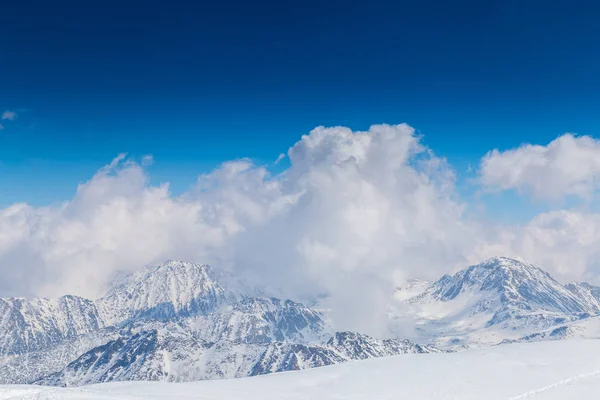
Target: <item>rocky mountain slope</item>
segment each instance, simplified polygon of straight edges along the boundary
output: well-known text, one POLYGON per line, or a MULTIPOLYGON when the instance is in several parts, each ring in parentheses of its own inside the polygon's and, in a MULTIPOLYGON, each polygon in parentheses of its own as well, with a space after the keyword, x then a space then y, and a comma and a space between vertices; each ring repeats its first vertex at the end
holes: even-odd
POLYGON ((336 335, 321 312, 294 301, 260 296, 260 292, 226 273, 204 265, 175 261, 170 261, 159 266, 150 267, 135 273, 118 277, 110 286, 107 294, 96 302, 70 296, 56 300, 6 300, 5 321, 2 326, 5 338, 0 360, 0 383, 33 383, 66 386, 121 380, 152 380, 183 381, 238 377, 333 364, 354 359, 436 350, 406 342, 377 340, 366 336, 336 335), (303 347, 302 357, 295 354, 294 346, 303 347), (275 362, 283 358, 299 360, 295 363, 275 362), (327 358, 320 357, 325 351, 334 355, 327 358))
POLYGON ((600 380, 598 354, 600 354, 600 340, 570 340, 562 341, 504 345, 498 347, 452 353, 396 356, 364 360, 291 373, 275 374, 247 379, 224 380, 169 384, 154 382, 119 382, 73 388, 48 387, 25 385, 0 385, 0 399, 7 400, 206 400, 228 399, 261 400, 371 400, 375 399, 438 400, 458 399, 463 400, 595 400, 600 392, 600 380))
POLYGON ((252 369, 250 375, 259 375, 283 371, 298 370, 335 364, 348 361, 404 354, 438 353, 442 351, 432 346, 421 346, 406 340, 399 340, 393 339, 381 340, 365 335, 353 332, 337 332, 323 344, 313 344, 309 345, 275 342, 270 344, 252 369))
POLYGON ((111 283, 108 293, 97 302, 103 318, 110 324, 120 323, 132 319, 149 319, 168 320, 174 318, 209 314, 222 306, 233 302, 242 297, 240 293, 226 284, 234 279, 224 272, 217 271, 209 266, 175 261, 169 261, 161 265, 149 267, 130 275, 121 276, 111 283))
POLYGON ((43 349, 59 343, 64 340, 95 331, 101 328, 105 325, 94 302, 75 296, 64 296, 57 299, 28 299, 18 298, 0 299, 0 356, 25 353, 43 349))
POLYGON ((545 272, 529 263, 504 257, 495 257, 485 262, 462 270, 453 275, 446 275, 427 287, 422 293, 410 298, 401 300, 409 304, 417 322, 417 336, 424 340, 430 339, 434 343, 440 346, 469 346, 487 344, 495 344, 508 340, 512 340, 538 333, 595 315, 600 312, 600 292, 587 284, 576 284, 562 285, 545 272))
POLYGON ((413 280, 396 292, 396 302, 403 315, 391 315, 404 332, 396 339, 379 340, 356 332, 335 332, 323 312, 294 301, 264 296, 261 291, 227 273, 204 265, 173 261, 116 278, 105 295, 96 302, 69 295, 55 300, 41 299, 0 299, 0 383, 34 383, 61 386, 74 386, 100 382, 134 380, 185 381, 240 377, 324 366, 354 360, 394 355, 439 352, 439 348, 454 349, 519 341, 533 341, 600 336, 600 289, 585 283, 560 284, 545 272, 528 263, 508 258, 497 257, 444 277, 433 283, 413 280))
POLYGON ((305 344, 289 342, 272 342, 268 344, 219 342, 215 343, 203 341, 178 326, 171 325, 165 328, 144 330, 127 337, 120 337, 85 353, 58 372, 42 378, 34 383, 56 386, 76 386, 92 383, 126 380, 170 381, 174 382, 224 378, 232 378, 312 368, 341 363, 346 361, 403 354, 433 353, 442 351, 433 347, 417 345, 405 340, 379 340, 365 335, 349 332, 339 332, 324 343, 305 344))

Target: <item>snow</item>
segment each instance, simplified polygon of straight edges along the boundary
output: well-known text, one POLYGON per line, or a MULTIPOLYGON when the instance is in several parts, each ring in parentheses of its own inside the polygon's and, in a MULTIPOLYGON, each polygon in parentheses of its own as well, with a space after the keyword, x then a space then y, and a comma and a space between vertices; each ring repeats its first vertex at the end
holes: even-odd
POLYGON ((66 295, 57 299, 30 299, 18 298, 0 299, 0 356, 12 354, 21 354, 42 349, 62 340, 93 332, 102 328, 104 324, 95 305, 92 301, 75 296, 66 295))
POLYGON ((462 350, 508 343, 600 338, 600 288, 584 283, 561 284, 543 271, 528 263, 504 257, 495 257, 483 263, 469 267, 431 283, 410 279, 398 289, 388 305, 392 335, 386 340, 366 336, 356 332, 336 332, 326 312, 289 300, 266 297, 263 290, 224 271, 206 265, 173 261, 116 277, 105 296, 95 302, 69 295, 59 299, 0 299, 0 383, 32 383, 62 386, 75 386, 115 381, 156 381, 179 382, 246 377, 254 375, 324 366, 354 360, 411 353, 436 352, 440 349, 462 350))
POLYGON ((403 301, 415 297, 423 293, 429 286, 429 282, 428 282, 413 278, 409 278, 404 285, 397 288, 395 292, 395 299, 403 301))
POLYGON ((506 400, 530 399, 537 400, 596 399, 600 389, 600 340, 577 340, 511 344, 461 352, 396 356, 350 362, 333 366, 247 378, 186 383, 144 382, 118 382, 75 388, 64 388, 29 386, 0 386, 0 400, 32 399, 61 400, 154 400, 185 399, 208 400, 227 399, 268 400, 273 399, 298 400, 302 399, 337 400, 417 399, 506 400))
POLYGON ((116 323, 134 317, 149 317, 163 319, 176 316, 196 314, 205 314, 211 312, 230 299, 236 298, 239 294, 233 290, 229 290, 221 284, 231 279, 222 271, 217 271, 209 266, 172 260, 158 266, 151 266, 130 275, 124 275, 110 285, 110 289, 106 295, 97 302, 105 320, 110 323, 116 323))
MULTIPOLYGON (((413 297, 396 295, 396 300, 405 302, 408 306, 408 313, 414 317, 415 333, 407 338, 420 343, 429 343, 442 348, 454 348, 486 346, 508 341, 528 340, 534 337, 546 339, 555 337, 541 334, 569 324, 575 325, 582 319, 588 318, 600 312, 600 289, 584 283, 572 283, 566 286, 562 285, 545 272, 529 263, 505 257, 494 257, 482 263, 459 271, 453 275, 445 275, 424 290, 421 283, 413 284, 423 292, 413 297)), ((401 322, 407 319, 407 307, 399 309, 406 315, 391 315, 401 322)), ((575 333, 575 328, 568 331, 575 333)))

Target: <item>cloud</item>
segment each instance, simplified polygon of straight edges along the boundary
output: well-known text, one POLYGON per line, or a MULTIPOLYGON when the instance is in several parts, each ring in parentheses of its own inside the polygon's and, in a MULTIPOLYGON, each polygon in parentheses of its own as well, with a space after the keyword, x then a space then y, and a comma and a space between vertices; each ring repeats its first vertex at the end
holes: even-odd
POLYGON ((3 130, 4 128, 4 127, 1 123, 0 125, 0 130, 3 130))
POLYGON ((480 171, 480 182, 488 191, 498 191, 514 189, 527 193, 538 199, 558 200, 568 196, 575 196, 589 200, 600 185, 600 141, 589 136, 575 136, 570 133, 559 137, 545 146, 539 145, 525 144, 515 149, 501 152, 496 149, 490 152, 481 160, 480 171))
POLYGON ((591 212, 584 212, 572 210, 556 210, 540 214, 534 218, 513 236, 510 244, 514 253, 551 271, 554 277, 563 281, 576 280, 587 280, 598 283, 598 278, 600 274, 600 250, 597 245, 600 241, 600 214, 591 212))
POLYGON ((3 112, 1 119, 4 120, 15 121, 13 120, 17 119, 18 115, 16 112, 7 110, 3 112))
POLYGON ((305 136, 287 152, 292 166, 280 177, 267 183, 277 185, 271 189, 279 194, 268 196, 282 202, 281 210, 247 232, 237 236, 234 246, 233 264, 241 269, 260 270, 273 286, 283 288, 284 293, 293 293, 307 298, 323 293, 329 294, 322 304, 332 309, 336 321, 347 329, 372 328, 374 333, 382 333, 387 323, 384 305, 395 286, 408 276, 421 275, 431 279, 453 266, 465 262, 464 254, 473 241, 469 228, 462 223, 463 205, 453 198, 454 175, 444 160, 435 157, 421 142, 408 125, 378 125, 365 132, 354 132, 346 128, 318 128, 305 136), (429 266, 424 274, 423 265, 429 266))
POLYGON ((246 159, 226 162, 210 173, 200 177, 193 189, 179 197, 171 196, 168 185, 152 186, 144 167, 120 155, 87 182, 79 186, 73 199, 59 206, 35 208, 23 203, 4 209, 0 215, 0 272, 3 277, 0 291, 2 295, 55 295, 71 293, 92 297, 100 293, 103 285, 116 270, 135 268, 169 258, 178 258, 215 264, 261 280, 267 286, 281 289, 286 296, 301 299, 322 299, 322 305, 331 308, 339 327, 357 329, 368 320, 374 334, 385 330, 385 302, 397 283, 407 276, 418 275, 432 278, 455 265, 462 265, 475 236, 462 217, 464 206, 455 197, 453 172, 444 160, 436 157, 408 125, 374 125, 368 131, 357 132, 341 127, 315 129, 288 150, 290 165, 282 174, 272 176, 266 168, 246 159))
POLYGON ((142 156, 141 165, 145 167, 148 166, 152 165, 154 163, 154 159, 152 155, 150 154, 142 156))
POLYGON ((401 125, 375 125, 363 132, 343 127, 317 127, 288 149, 289 166, 281 173, 273 176, 267 168, 247 159, 227 161, 206 175, 201 175, 191 190, 179 196, 172 196, 168 185, 152 186, 143 159, 140 164, 121 154, 78 187, 75 196, 63 205, 44 207, 16 204, 0 210, 0 296, 33 295, 53 296, 70 293, 93 297, 101 294, 104 285, 116 271, 135 269, 173 257, 220 266, 260 282, 275 294, 304 301, 313 301, 330 310, 336 328, 358 330, 380 336, 388 334, 387 306, 395 287, 409 277, 432 279, 495 255, 517 256, 533 261, 562 278, 595 277, 600 270, 595 244, 600 240, 600 215, 564 210, 542 214, 521 226, 505 226, 492 223, 470 211, 455 189, 456 175, 445 159, 436 156, 411 126, 401 125))
POLYGON ((284 158, 285 160, 286 155, 283 153, 281 153, 274 162, 275 165, 279 164, 284 158))

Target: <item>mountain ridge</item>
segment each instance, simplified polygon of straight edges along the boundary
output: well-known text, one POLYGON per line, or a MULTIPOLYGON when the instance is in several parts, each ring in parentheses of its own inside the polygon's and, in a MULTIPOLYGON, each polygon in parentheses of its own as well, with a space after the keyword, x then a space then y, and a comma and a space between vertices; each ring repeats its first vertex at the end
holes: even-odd
MULTIPOLYGON (((135 272, 118 276, 108 289, 106 295, 94 302, 81 298, 81 302, 92 308, 99 321, 98 325, 73 338, 64 335, 55 337, 54 331, 47 335, 48 342, 12 358, 0 361, 0 381, 15 383, 33 383, 63 386, 88 384, 116 380, 166 380, 175 381, 241 377, 259 373, 258 362, 263 362, 262 373, 320 366, 335 363, 378 356, 416 352, 423 348, 411 343, 382 342, 366 336, 360 336, 362 347, 355 345, 354 354, 346 353, 327 341, 336 334, 322 312, 292 300, 260 296, 260 289, 252 287, 230 274, 207 265, 171 260, 157 266, 150 266, 135 272), (296 358, 289 350, 303 347, 302 359, 293 366, 284 364, 265 363, 265 354, 287 353, 296 358), (336 352, 336 356, 325 359, 318 358, 323 351, 336 352), (24 370, 17 378, 9 372, 15 368, 24 370), (33 362, 40 367, 23 368, 33 362)), ((17 324, 11 330, 19 332, 21 328, 17 324)), ((60 320, 62 315, 54 315, 60 320)))
POLYGON ((428 286, 422 293, 410 298, 405 301, 412 306, 420 321, 419 329, 430 336, 434 344, 441 346, 466 345, 465 336, 470 343, 494 344, 507 339, 514 340, 510 331, 523 331, 523 336, 598 314, 600 310, 600 297, 595 298, 590 290, 573 285, 571 287, 561 284, 544 271, 529 263, 506 257, 495 257, 480 263, 463 269, 452 275, 445 275, 428 286), (477 333, 481 334, 481 340, 476 340, 477 333), (457 341, 456 337, 463 338, 457 341))
POLYGON ((406 288, 398 288, 393 301, 404 304, 400 309, 414 321, 414 333, 386 339, 377 339, 358 332, 337 332, 323 312, 292 300, 265 296, 259 287, 254 287, 227 272, 206 265, 173 260, 116 277, 105 294, 97 302, 70 295, 55 299, 0 299, 0 383, 32 383, 68 386, 119 380, 158 380, 179 381, 232 378, 323 366, 354 360, 402 354, 425 353, 519 341, 555 340, 594 334, 597 328, 594 316, 600 313, 600 288, 584 283, 561 284, 544 271, 526 262, 505 257, 496 257, 443 277, 432 283, 410 279, 406 288), (16 376, 10 372, 16 369, 22 372, 16 376))

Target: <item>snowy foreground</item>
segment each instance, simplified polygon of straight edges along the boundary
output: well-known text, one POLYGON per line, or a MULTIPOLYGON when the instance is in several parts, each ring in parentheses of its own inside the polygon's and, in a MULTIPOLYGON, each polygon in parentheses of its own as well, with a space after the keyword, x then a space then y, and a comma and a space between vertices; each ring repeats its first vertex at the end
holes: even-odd
POLYGON ((466 400, 523 399, 547 400, 568 399, 597 399, 600 392, 600 340, 567 340, 563 341, 512 344, 456 353, 407 355, 370 359, 308 370, 247 378, 186 383, 130 382, 100 384, 76 388, 66 388, 27 386, 0 386, 0 399, 70 400, 199 399, 211 400, 232 399, 264 400, 275 399, 364 400, 383 399, 462 399, 466 400))

